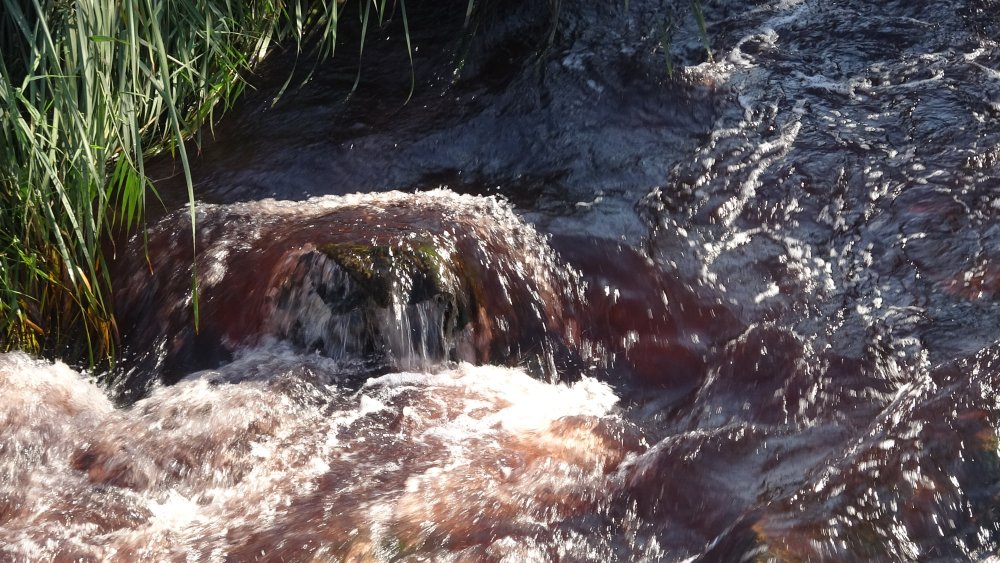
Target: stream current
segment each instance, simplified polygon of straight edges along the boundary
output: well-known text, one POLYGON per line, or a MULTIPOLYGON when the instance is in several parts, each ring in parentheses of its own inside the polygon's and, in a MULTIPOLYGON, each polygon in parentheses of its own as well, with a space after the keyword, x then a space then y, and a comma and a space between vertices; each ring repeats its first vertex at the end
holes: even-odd
POLYGON ((688 4, 634 0, 626 6, 563 0, 554 16, 546 3, 498 6, 456 63, 453 47, 466 6, 410 7, 416 89, 406 105, 410 71, 398 20, 371 34, 354 95, 355 66, 341 56, 312 70, 311 80, 273 101, 293 59, 279 54, 195 158, 199 252, 193 260, 176 164, 166 159, 151 166, 167 208, 151 212, 148 236, 116 241, 115 296, 126 354, 118 371, 99 377, 15 353, 0 355, 0 560, 119 561, 995 561, 1000 543, 1000 6, 995 0, 867 2, 856 0, 702 1, 714 58, 707 59, 688 4), (193 274, 200 283, 198 330, 189 293, 193 274), (670 25, 673 76, 668 78, 663 38, 670 25))

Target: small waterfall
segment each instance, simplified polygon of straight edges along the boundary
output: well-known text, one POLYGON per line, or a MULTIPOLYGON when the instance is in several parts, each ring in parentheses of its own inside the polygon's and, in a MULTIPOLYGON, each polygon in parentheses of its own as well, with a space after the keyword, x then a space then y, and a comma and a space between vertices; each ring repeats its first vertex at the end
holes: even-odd
POLYGON ((392 368, 418 371, 430 369, 447 361, 474 361, 475 357, 469 348, 471 335, 469 303, 458 301, 465 294, 452 273, 435 262, 436 255, 421 255, 412 250, 362 247, 351 250, 334 247, 325 251, 311 250, 299 255, 291 272, 278 288, 267 330, 279 339, 288 340, 308 352, 316 352, 344 363, 362 362, 368 372, 392 368), (348 271, 348 263, 356 267, 348 271))

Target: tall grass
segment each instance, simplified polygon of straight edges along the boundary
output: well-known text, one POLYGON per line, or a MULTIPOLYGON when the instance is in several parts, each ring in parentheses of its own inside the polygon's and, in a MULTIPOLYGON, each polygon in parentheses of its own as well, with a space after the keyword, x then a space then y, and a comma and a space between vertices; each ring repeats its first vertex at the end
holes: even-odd
POLYGON ((49 352, 96 363, 115 355, 116 327, 109 303, 110 283, 102 246, 113 228, 133 228, 142 222, 146 200, 154 191, 144 172, 143 160, 160 151, 175 151, 183 163, 191 205, 191 241, 194 245, 194 196, 184 143, 236 99, 244 85, 241 75, 279 42, 313 43, 332 55, 340 6, 337 2, 209 0, 0 0, 0 347, 49 352))

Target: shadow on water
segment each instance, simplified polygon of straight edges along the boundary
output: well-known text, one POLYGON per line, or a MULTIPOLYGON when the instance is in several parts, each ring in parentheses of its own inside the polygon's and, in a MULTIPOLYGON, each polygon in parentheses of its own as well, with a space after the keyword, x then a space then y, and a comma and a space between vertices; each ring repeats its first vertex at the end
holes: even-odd
POLYGON ((686 1, 597 5, 566 0, 552 28, 551 3, 498 4, 469 45, 461 37, 465 6, 412 6, 415 94, 406 105, 410 73, 398 18, 368 38, 358 91, 348 36, 335 59, 316 66, 310 80, 271 103, 295 56, 277 55, 196 156, 200 256, 186 246, 182 188, 169 159, 152 165, 168 206, 150 227, 147 265, 138 239, 122 244, 114 276, 128 360, 116 383, 123 410, 70 370, 14 355, 0 357, 0 387, 11 406, 0 414, 0 462, 0 553, 14 557, 289 559, 301 560, 940 561, 988 559, 1000 550, 998 433, 1000 360, 1000 221, 1000 6, 991 0, 892 2, 785 0, 703 2, 715 61, 708 63, 686 1), (193 263, 201 284, 201 326, 195 331, 188 297, 193 263), (663 30, 672 17, 674 78, 666 77, 663 30))

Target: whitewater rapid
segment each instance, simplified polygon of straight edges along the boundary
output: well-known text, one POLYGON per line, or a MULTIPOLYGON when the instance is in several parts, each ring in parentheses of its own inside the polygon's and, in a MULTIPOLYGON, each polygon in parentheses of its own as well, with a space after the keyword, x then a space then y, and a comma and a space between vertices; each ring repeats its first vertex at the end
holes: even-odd
POLYGON ((544 384, 516 369, 462 364, 434 373, 393 373, 369 380, 359 390, 337 384, 338 365, 323 357, 297 355, 278 344, 247 352, 223 369, 193 374, 171 387, 160 387, 128 408, 116 408, 99 386, 63 364, 43 362, 18 353, 0 355, 0 531, 0 557, 21 560, 251 560, 265 554, 269 560, 390 559, 415 553, 445 560, 486 557, 525 561, 540 557, 535 538, 554 523, 597 508, 623 464, 639 448, 639 440, 616 413, 617 396, 607 385, 586 377, 571 385, 544 384))

